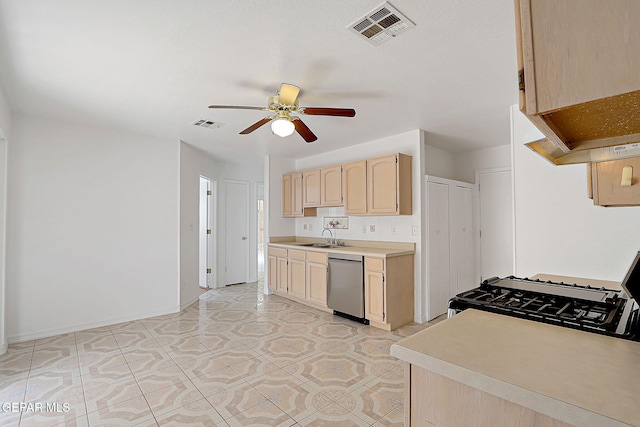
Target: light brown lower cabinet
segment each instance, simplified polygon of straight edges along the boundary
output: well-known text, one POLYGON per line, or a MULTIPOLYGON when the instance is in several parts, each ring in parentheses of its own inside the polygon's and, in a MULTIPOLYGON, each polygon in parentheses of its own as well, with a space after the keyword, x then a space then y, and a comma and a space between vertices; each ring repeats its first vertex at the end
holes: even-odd
POLYGON ((369 320, 371 325, 380 328, 390 331, 413 321, 414 313, 414 254, 386 258, 378 257, 365 257, 365 318, 369 320))
POLYGON ((469 426, 488 427, 508 425, 515 427, 571 427, 571 425, 517 404, 435 373, 405 362, 405 426, 416 427, 434 426, 438 427, 451 426, 469 426))
POLYGON ((327 254, 325 253, 308 251, 306 261, 306 300, 310 302, 323 307, 327 307, 327 254))
POLYGON ((298 298, 302 299, 306 299, 306 251, 302 250, 288 250, 288 260, 289 262, 288 266, 289 280, 288 293, 298 298))
POLYGON ((279 295, 289 297, 303 303, 307 302, 314 307, 322 309, 327 307, 327 254, 323 252, 318 252, 303 250, 287 249, 269 246, 268 253, 269 272, 268 276, 269 282, 268 287, 279 295))
POLYGON ((270 248, 268 250, 269 276, 269 281, 268 285, 269 289, 287 293, 288 285, 288 253, 287 249, 281 248, 270 248))

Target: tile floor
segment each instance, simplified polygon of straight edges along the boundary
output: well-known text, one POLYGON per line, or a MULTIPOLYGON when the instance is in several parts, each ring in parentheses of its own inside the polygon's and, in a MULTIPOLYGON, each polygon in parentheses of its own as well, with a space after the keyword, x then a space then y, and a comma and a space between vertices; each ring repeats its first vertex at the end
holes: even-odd
POLYGON ((389 355, 389 348, 395 341, 424 329, 426 325, 411 324, 390 333, 331 315, 280 297, 263 295, 257 283, 211 290, 201 295, 199 301, 180 313, 145 319, 12 345, 0 359, 0 404, 26 402, 59 405, 51 411, 0 412, 0 426, 250 426, 401 426, 403 421, 404 382, 402 363, 389 355))

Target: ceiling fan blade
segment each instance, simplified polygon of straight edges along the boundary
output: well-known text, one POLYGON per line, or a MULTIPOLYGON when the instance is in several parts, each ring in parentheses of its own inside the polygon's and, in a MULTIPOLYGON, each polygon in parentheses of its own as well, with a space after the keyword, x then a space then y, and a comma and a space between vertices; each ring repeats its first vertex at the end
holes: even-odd
POLYGON ((293 105, 297 98, 300 91, 300 88, 294 85, 289 84, 285 83, 282 83, 279 92, 279 99, 281 104, 288 105, 293 105))
POLYGON ((246 129, 240 132, 240 134, 248 134, 254 131, 265 124, 270 122, 273 118, 274 117, 267 117, 255 123, 246 129))
POLYGON ((218 109, 237 109, 258 110, 267 110, 267 109, 263 107, 244 106, 240 106, 220 105, 211 105, 207 108, 218 109))
POLYGON ((308 115, 316 115, 333 116, 350 117, 354 117, 356 113, 354 109, 336 108, 309 107, 308 107, 298 109, 298 112, 308 115))
POLYGON ((299 118, 295 118, 293 122, 295 129, 303 138, 308 143, 315 141, 317 137, 299 118))

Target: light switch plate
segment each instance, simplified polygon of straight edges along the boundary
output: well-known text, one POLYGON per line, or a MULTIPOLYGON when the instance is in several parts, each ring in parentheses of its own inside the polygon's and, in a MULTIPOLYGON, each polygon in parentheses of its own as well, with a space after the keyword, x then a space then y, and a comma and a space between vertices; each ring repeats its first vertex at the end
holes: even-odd
POLYGON ((348 229, 349 227, 348 221, 348 217, 323 217, 323 227, 333 229, 348 229))

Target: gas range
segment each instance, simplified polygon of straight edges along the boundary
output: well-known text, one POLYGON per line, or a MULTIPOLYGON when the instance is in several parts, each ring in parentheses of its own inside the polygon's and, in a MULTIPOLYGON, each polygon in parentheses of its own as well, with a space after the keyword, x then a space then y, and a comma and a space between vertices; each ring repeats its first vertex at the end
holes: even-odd
POLYGON ((468 308, 471 308, 533 320, 586 331, 640 341, 640 334, 637 298, 640 294, 640 252, 639 252, 622 284, 623 290, 616 290, 556 282, 536 280, 511 276, 504 278, 496 277, 483 281, 480 287, 459 294, 449 301, 448 318, 468 308))

